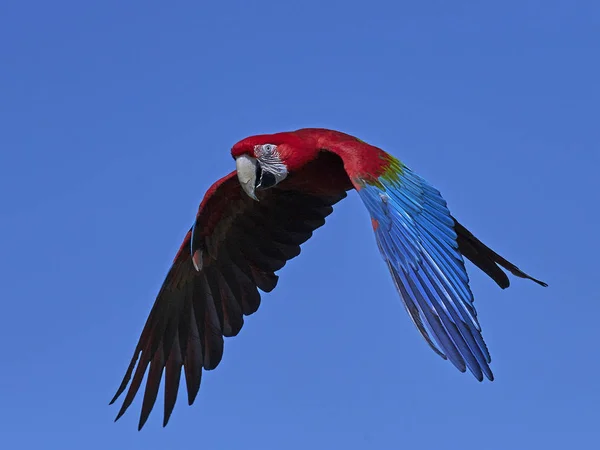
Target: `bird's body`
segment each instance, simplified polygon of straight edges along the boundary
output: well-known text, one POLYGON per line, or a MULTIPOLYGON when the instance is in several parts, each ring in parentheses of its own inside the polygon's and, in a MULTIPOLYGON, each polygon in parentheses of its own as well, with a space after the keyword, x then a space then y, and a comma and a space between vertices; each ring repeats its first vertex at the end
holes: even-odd
POLYGON ((355 189, 369 211, 377 243, 404 304, 415 325, 434 351, 464 372, 468 368, 478 380, 493 379, 488 350, 482 338, 463 257, 467 258, 505 289, 510 281, 500 266, 517 276, 546 285, 526 274, 484 245, 453 217, 439 192, 393 156, 350 135, 332 130, 314 128, 245 138, 234 145, 231 152, 237 169, 214 183, 201 202, 195 222, 185 238, 153 306, 124 379, 112 402, 131 384, 117 418, 121 416, 132 402, 149 367, 139 427, 143 426, 155 402, 163 371, 165 375, 165 426, 170 416, 178 393, 181 369, 184 369, 189 404, 193 403, 200 385, 202 371, 216 368, 223 355, 223 337, 235 336, 243 326, 243 317, 256 312, 260 303, 259 290, 270 293, 277 284, 277 271, 300 253, 300 247, 333 211, 333 205, 346 197, 348 191, 355 189))

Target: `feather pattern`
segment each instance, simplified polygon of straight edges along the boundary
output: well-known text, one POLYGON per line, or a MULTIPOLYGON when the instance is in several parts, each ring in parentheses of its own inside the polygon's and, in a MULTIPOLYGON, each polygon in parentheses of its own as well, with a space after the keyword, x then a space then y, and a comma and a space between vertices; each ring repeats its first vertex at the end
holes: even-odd
MULTIPOLYGON (((199 390, 203 371, 215 369, 223 358, 224 338, 236 336, 244 326, 244 317, 257 311, 261 301, 259 290, 269 292, 275 288, 278 278, 275 272, 301 253, 301 245, 310 238, 315 230, 325 224, 325 218, 333 212, 333 206, 347 195, 345 189, 328 189, 317 192, 296 189, 293 184, 288 183, 286 188, 275 187, 259 194, 260 201, 256 202, 243 194, 234 171, 215 184, 200 207, 197 219, 186 236, 156 299, 124 378, 111 403, 127 390, 124 401, 115 420, 119 419, 129 407, 142 386, 144 374, 148 371, 138 428, 144 426, 156 402, 163 373, 165 378, 163 427, 167 424, 174 408, 179 390, 182 368, 185 375, 189 405, 193 403, 199 390)), ((304 183, 315 169, 309 167, 298 179, 304 183)), ((350 181, 345 176, 343 185, 350 188, 350 181)))
POLYGON ((392 275, 393 280, 406 308, 417 328, 428 343, 441 357, 449 359, 462 373, 468 368, 480 382, 485 377, 493 381, 493 375, 489 366, 491 358, 483 339, 463 258, 457 242, 458 237, 454 227, 455 223, 440 192, 398 161, 394 159, 388 170, 375 180, 354 179, 357 190, 372 217, 378 247, 392 275))

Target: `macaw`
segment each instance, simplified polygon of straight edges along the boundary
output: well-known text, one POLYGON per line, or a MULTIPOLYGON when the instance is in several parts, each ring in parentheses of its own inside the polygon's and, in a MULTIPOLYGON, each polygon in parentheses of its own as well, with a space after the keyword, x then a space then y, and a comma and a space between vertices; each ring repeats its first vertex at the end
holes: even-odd
POLYGON ((134 399, 149 367, 138 428, 143 427, 156 401, 163 370, 165 374, 163 427, 167 425, 176 402, 182 367, 185 374, 188 404, 192 405, 199 390, 203 370, 214 370, 222 359, 224 338, 238 335, 245 317, 256 312, 261 301, 259 290, 270 293, 279 282, 276 273, 291 259, 299 255, 303 244, 333 211, 333 206, 355 189, 369 213, 377 245, 401 299, 416 328, 435 353, 451 362, 461 372, 470 371, 478 381, 493 380, 490 354, 482 336, 464 262, 465 257, 490 277, 503 289, 509 287, 509 278, 502 268, 518 277, 529 279, 543 286, 547 284, 530 276, 485 245, 452 216, 440 192, 394 156, 349 134, 323 128, 306 128, 294 131, 250 136, 236 143, 230 150, 237 169, 215 182, 209 189, 200 204, 194 223, 186 235, 151 309, 128 368, 111 404, 130 386, 115 421, 123 415, 134 399))

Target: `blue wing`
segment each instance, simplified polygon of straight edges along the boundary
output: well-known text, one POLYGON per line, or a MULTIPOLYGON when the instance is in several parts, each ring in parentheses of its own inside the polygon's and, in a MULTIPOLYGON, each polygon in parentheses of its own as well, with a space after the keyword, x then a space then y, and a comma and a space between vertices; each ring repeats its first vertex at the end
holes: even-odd
POLYGON ((493 375, 489 366, 491 358, 482 336, 462 255, 458 249, 457 236, 454 230, 454 221, 440 192, 403 165, 401 170, 391 176, 381 177, 376 185, 357 180, 362 188, 357 191, 372 216, 378 248, 387 264, 401 298, 415 325, 434 351, 444 358, 449 360, 463 373, 467 367, 480 382, 484 376, 493 381, 493 375))

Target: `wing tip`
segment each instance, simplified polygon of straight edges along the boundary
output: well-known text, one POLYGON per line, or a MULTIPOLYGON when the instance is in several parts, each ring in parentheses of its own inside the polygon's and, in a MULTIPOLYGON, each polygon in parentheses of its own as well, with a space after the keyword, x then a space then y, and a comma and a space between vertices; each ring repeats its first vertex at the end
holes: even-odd
POLYGON ((479 368, 482 370, 475 372, 471 370, 471 372, 476 380, 480 383, 484 382, 486 379, 492 383, 495 379, 494 375, 492 371, 488 365, 479 368))
POLYGON ((194 403, 198 394, 199 389, 194 392, 188 392, 188 398, 187 400, 188 406, 192 406, 194 403))
POLYGON ((117 422, 124 414, 127 408, 128 407, 123 407, 126 405, 123 405, 116 416, 113 422, 117 422))

